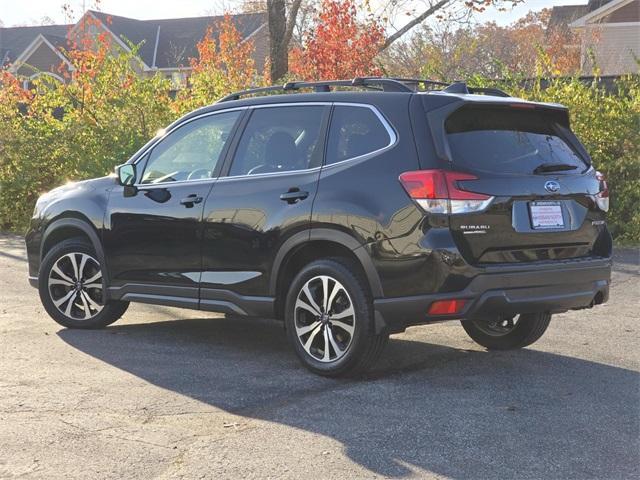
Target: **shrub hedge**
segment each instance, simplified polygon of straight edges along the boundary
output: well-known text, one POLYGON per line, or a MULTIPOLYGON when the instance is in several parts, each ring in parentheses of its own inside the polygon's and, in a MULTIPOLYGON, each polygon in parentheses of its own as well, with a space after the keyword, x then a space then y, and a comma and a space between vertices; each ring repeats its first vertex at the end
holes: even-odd
MULTIPOLYGON (((209 103, 214 99, 210 93, 200 94, 196 91, 183 91, 175 100, 170 93, 171 84, 161 77, 140 78, 135 72, 131 55, 99 58, 99 68, 92 64, 96 59, 80 64, 73 80, 65 85, 52 86, 45 76, 35 81, 35 89, 24 91, 18 81, 7 72, 0 72, 0 230, 24 231, 37 198, 41 193, 65 182, 109 174, 115 165, 122 163, 160 129, 189 108, 209 103)), ((609 220, 615 238, 626 243, 640 243, 640 78, 636 75, 619 79, 616 91, 608 91, 593 84, 584 84, 576 78, 545 81, 545 89, 540 81, 529 83, 525 89, 521 82, 508 80, 501 86, 515 96, 534 100, 560 103, 569 107, 573 129, 589 150, 596 168, 607 175, 612 193, 609 220)), ((216 88, 215 97, 228 93, 224 88, 216 88)), ((475 79, 474 83, 487 85, 487 80, 475 79)), ((197 78, 191 84, 200 85, 197 78)))

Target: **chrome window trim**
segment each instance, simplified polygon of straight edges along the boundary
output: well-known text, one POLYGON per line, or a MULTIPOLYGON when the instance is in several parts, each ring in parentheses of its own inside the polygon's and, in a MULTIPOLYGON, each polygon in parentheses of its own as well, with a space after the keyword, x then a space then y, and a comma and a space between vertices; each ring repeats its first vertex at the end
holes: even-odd
POLYGON ((321 170, 322 166, 308 169, 291 170, 274 172, 268 172, 259 174, 247 175, 239 175, 219 177, 217 181, 234 180, 248 178, 259 178, 271 176, 286 176, 296 174, 303 174, 312 173, 321 170))
MULTIPOLYGON (((248 110, 249 106, 242 106, 208 112, 192 117, 185 121, 173 126, 170 130, 168 130, 162 135, 156 138, 154 142, 150 145, 141 153, 136 157, 132 164, 136 165, 141 162, 144 157, 163 140, 169 135, 178 129, 196 120, 206 117, 228 112, 248 110)), ((197 181, 201 183, 216 180, 216 178, 211 177, 211 178, 192 180, 185 180, 147 184, 137 183, 133 185, 135 187, 139 189, 145 189, 186 183, 193 184, 197 181)))
MULTIPOLYGON (((362 108, 368 108, 372 110, 387 132, 390 140, 389 144, 384 147, 362 155, 345 159, 330 165, 324 165, 308 169, 292 170, 277 172, 270 172, 261 174, 247 175, 220 176, 217 180, 222 181, 228 179, 257 178, 276 175, 288 175, 306 173, 312 173, 316 171, 329 168, 349 162, 356 161, 362 161, 377 155, 395 146, 398 141, 398 135, 390 124, 374 105, 364 103, 344 102, 292 102, 288 103, 283 103, 249 106, 248 109, 291 106, 327 105, 336 106, 348 106, 362 108)), ((330 133, 331 125, 330 122, 328 135, 330 133)))
POLYGON ((348 106, 360 108, 367 108, 372 110, 389 135, 389 144, 384 147, 362 155, 345 159, 335 163, 307 169, 272 172, 250 175, 236 175, 194 180, 186 180, 148 184, 135 184, 134 186, 139 189, 160 188, 173 185, 204 183, 218 180, 223 181, 228 179, 259 178, 277 175, 289 175, 305 173, 311 173, 324 169, 332 168, 349 162, 362 161, 378 155, 392 148, 397 144, 399 137, 395 130, 378 109, 373 105, 365 103, 347 102, 331 102, 322 101, 318 102, 296 102, 274 103, 236 107, 204 113, 179 124, 167 131, 139 155, 133 163, 137 164, 161 141, 177 129, 191 122, 201 118, 226 112, 278 107, 303 106, 348 106))
POLYGON ((196 185, 200 184, 204 184, 214 182, 218 179, 211 177, 209 178, 193 180, 185 180, 166 182, 159 183, 141 184, 135 184, 134 186, 139 190, 145 190, 163 188, 167 188, 164 186, 178 186, 182 184, 196 185))
POLYGON ((279 107, 288 106, 286 107, 295 106, 324 106, 333 105, 335 102, 320 101, 322 102, 288 102, 284 103, 262 104, 248 106, 249 109, 255 109, 275 107, 279 107))

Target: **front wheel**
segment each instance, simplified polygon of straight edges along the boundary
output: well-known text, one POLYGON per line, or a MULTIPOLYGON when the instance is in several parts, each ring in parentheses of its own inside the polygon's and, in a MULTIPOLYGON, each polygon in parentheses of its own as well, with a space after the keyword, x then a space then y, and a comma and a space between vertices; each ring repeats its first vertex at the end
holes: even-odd
POLYGON ((461 322, 467 334, 478 344, 490 350, 505 350, 522 348, 534 343, 544 334, 551 320, 551 313, 535 313, 533 314, 521 314, 514 317, 497 317, 493 319, 465 320, 461 322))
POLYGON ((62 242, 54 246, 43 259, 39 274, 39 294, 43 305, 48 314, 59 324, 69 328, 102 328, 114 322, 122 316, 130 303, 121 301, 110 301, 103 305, 103 291, 105 287, 102 267, 91 245, 81 239, 70 239, 62 242))
POLYGON ((340 376, 353 375, 363 372, 375 363, 387 341, 388 337, 386 333, 376 334, 374 329, 372 300, 366 281, 358 272, 358 268, 347 259, 333 258, 313 262, 304 267, 293 281, 286 301, 285 320, 288 336, 298 357, 305 366, 315 373, 326 376, 340 376))

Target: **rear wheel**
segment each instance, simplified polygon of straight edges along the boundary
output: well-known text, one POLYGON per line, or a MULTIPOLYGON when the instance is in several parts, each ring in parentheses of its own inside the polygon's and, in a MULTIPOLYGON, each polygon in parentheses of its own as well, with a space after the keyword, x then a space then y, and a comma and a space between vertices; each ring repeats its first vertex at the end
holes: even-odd
POLYGON ((358 273, 357 266, 342 257, 311 262, 293 280, 286 302, 285 317, 288 337, 298 357, 307 368, 318 374, 326 376, 340 376, 353 375, 363 372, 375 363, 389 338, 386 333, 376 334, 374 329, 372 299, 366 282, 358 273))
POLYGON ((42 263, 39 275, 39 294, 46 311, 57 323, 70 328, 101 328, 113 323, 122 316, 129 306, 128 302, 112 301, 103 304, 103 291, 105 287, 102 268, 91 245, 81 239, 70 239, 55 245, 47 254, 42 263))
POLYGON ((523 348, 536 342, 545 332, 550 322, 551 314, 547 313, 536 313, 532 314, 522 314, 512 317, 499 317, 494 319, 466 320, 460 322, 467 333, 475 342, 488 349, 505 350, 523 348))

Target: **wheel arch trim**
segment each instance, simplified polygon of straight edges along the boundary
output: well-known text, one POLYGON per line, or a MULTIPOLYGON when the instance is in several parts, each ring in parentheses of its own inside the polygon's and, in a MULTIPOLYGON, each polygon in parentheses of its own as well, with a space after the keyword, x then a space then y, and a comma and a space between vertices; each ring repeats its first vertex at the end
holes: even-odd
POLYGON ((269 283, 269 295, 276 297, 277 293, 278 279, 285 261, 295 249, 311 242, 318 241, 326 241, 335 243, 347 248, 354 254, 360 263, 365 273, 374 298, 384 298, 381 282, 372 260, 368 252, 360 242, 346 233, 336 230, 324 228, 313 228, 313 229, 302 231, 295 234, 286 240, 280 248, 275 258, 269 283))
POLYGON ((77 218, 66 217, 60 218, 50 223, 44 231, 40 245, 40 265, 44 257, 44 248, 50 235, 63 228, 71 228, 79 230, 88 237, 95 251, 99 261, 103 268, 103 277, 107 286, 108 284, 108 269, 105 262, 105 258, 103 248, 98 233, 92 225, 88 222, 77 218))

